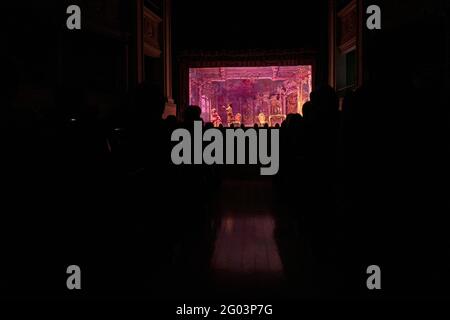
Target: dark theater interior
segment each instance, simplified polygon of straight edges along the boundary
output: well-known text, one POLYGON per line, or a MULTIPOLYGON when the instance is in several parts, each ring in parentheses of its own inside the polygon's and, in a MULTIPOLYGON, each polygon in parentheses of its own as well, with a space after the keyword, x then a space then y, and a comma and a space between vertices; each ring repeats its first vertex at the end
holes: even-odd
MULTIPOLYGON (((0 196, 0 300, 132 300, 199 304, 331 300, 450 299, 449 106, 450 6, 447 0, 316 0, 312 1, 84 0, 6 1, 2 1, 0 66, 1 191, 0 196), (174 162, 175 133, 192 134, 192 164, 190 158, 181 164, 174 162), (226 137, 226 151, 216 148, 211 156, 227 159, 208 164, 206 132, 226 137), (228 133, 244 134, 244 155, 228 149, 228 133), (262 175, 263 151, 271 151, 275 174, 262 175), (196 142, 197 123, 206 135, 196 142), (77 11, 67 10, 74 5, 79 8, 80 25, 76 27, 77 11), (367 8, 374 5, 381 10, 378 16, 367 8), (258 161, 239 162, 239 158, 251 159, 253 153, 258 161)), ((186 147, 183 160, 191 153, 186 147)))

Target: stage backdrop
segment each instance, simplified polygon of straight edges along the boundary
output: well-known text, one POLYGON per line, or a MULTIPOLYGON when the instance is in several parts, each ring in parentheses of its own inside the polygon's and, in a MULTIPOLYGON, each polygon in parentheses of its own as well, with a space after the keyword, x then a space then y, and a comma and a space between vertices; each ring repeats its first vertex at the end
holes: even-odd
POLYGON ((189 68, 189 104, 201 106, 202 112, 202 117, 205 122, 213 122, 219 116, 224 126, 230 125, 230 112, 232 112, 232 121, 236 124, 244 124, 251 127, 256 123, 260 125, 267 123, 272 126, 281 122, 288 113, 302 113, 303 103, 309 100, 309 95, 312 89, 312 65, 299 65, 297 66, 278 66, 193 68, 189 68), (227 106, 232 106, 227 110, 227 106))
POLYGON ((182 121, 185 108, 190 104, 203 104, 205 121, 211 121, 211 111, 210 106, 218 111, 224 125, 227 125, 227 117, 223 104, 233 104, 233 114, 241 113, 242 121, 246 125, 257 123, 259 119, 254 118, 258 113, 268 112, 266 121, 269 122, 270 110, 267 110, 267 104, 273 104, 276 110, 281 102, 282 108, 282 114, 286 115, 290 112, 301 112, 302 104, 309 99, 308 94, 317 85, 316 80, 321 78, 316 76, 317 68, 316 64, 317 50, 306 49, 293 49, 223 50, 215 51, 193 50, 178 53, 175 74, 179 75, 178 80, 173 83, 176 87, 177 111, 178 118, 182 121), (229 96, 218 100, 224 94, 216 93, 210 96, 201 92, 196 94, 195 86, 212 91, 217 90, 229 96), (202 77, 206 80, 204 86, 201 85, 202 77), (194 82, 191 86, 191 78, 195 78, 194 82), (230 89, 230 88, 242 87, 242 89, 230 89), (244 106, 250 105, 249 110, 244 106), (240 94, 242 99, 237 98, 240 94), (303 90, 303 94, 298 92, 303 90))

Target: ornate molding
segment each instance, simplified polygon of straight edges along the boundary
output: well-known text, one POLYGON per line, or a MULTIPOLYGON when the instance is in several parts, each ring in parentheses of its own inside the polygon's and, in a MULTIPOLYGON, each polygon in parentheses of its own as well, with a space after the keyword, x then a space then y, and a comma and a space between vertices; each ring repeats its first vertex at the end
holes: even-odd
POLYGON ((337 13, 338 21, 338 46, 340 51, 344 54, 355 49, 356 48, 358 29, 358 15, 357 4, 356 0, 353 0, 345 7, 337 13))
POLYGON ((240 60, 250 58, 250 59, 272 57, 278 58, 290 56, 294 57, 303 56, 314 56, 317 54, 317 50, 307 49, 275 49, 271 50, 261 49, 256 49, 252 50, 214 50, 216 51, 195 50, 183 51, 178 57, 182 60, 187 59, 191 60, 194 59, 203 59, 207 58, 213 60, 217 60, 218 58, 227 59, 235 59, 240 60))
POLYGON ((161 47, 160 27, 162 19, 150 10, 148 8, 144 8, 143 34, 144 42, 144 54, 147 56, 159 58, 162 52, 161 47))
POLYGON ((277 66, 302 65, 304 64, 315 65, 316 51, 299 49, 297 50, 241 50, 229 51, 225 50, 221 51, 185 51, 178 56, 178 60, 181 65, 187 65, 190 67, 242 67, 244 66, 249 67, 253 66, 257 67, 270 66, 277 66))

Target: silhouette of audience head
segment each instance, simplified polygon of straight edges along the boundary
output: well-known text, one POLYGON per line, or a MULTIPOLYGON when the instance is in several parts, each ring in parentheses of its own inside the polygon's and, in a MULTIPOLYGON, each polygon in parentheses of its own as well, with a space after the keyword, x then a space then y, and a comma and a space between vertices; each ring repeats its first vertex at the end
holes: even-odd
POLYGON ((288 128, 296 129, 300 127, 302 123, 303 119, 301 115, 297 113, 291 113, 293 114, 288 114, 285 121, 285 127, 288 128))
POLYGON ((305 102, 302 109, 303 117, 306 120, 304 121, 309 121, 311 118, 311 114, 313 110, 313 103, 310 101, 306 101, 308 102, 305 102))
POLYGON ((190 124, 194 122, 195 121, 201 121, 201 109, 199 106, 191 105, 187 107, 184 113, 184 121, 185 123, 190 124))

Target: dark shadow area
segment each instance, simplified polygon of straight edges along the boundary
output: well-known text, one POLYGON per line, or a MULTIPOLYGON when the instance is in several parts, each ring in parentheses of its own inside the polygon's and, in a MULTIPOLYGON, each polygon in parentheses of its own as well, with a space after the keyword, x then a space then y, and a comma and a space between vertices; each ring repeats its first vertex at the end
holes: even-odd
MULTIPOLYGON (((76 0, 86 11, 86 28, 76 34, 66 31, 65 1, 26 5, 9 2, 4 35, 5 48, 0 54, 0 143, 1 153, 0 248, 2 252, 0 294, 1 299, 139 299, 156 301, 193 300, 202 301, 239 300, 288 301, 306 299, 350 299, 449 298, 450 239, 448 228, 450 207, 448 190, 449 166, 449 49, 448 4, 433 0, 422 9, 413 1, 409 18, 393 19, 404 12, 383 1, 376 1, 386 12, 386 28, 373 33, 364 30, 360 82, 344 89, 325 84, 333 81, 327 38, 329 30, 327 1, 303 1, 299 12, 290 1, 262 3, 174 1, 170 24, 162 1, 114 1, 110 5, 76 0), (315 57, 309 101, 294 100, 303 113, 290 113, 273 127, 255 121, 255 127, 240 126, 241 132, 280 132, 279 169, 275 176, 261 176, 261 165, 173 164, 173 133, 180 128, 194 136, 194 121, 202 121, 202 130, 214 129, 223 134, 233 129, 213 111, 210 122, 202 120, 202 107, 173 104, 187 99, 179 89, 186 87, 180 62, 186 52, 201 52, 196 58, 217 64, 241 59, 245 65, 274 66, 269 58, 254 62, 252 53, 278 52, 295 61, 285 50, 310 48, 315 57), (82 291, 67 290, 67 266, 75 264, 82 269, 82 291), (155 37, 141 20, 144 6, 152 9, 162 22, 155 37), (366 283, 368 265, 380 265, 382 290, 368 290, 366 283), (163 39, 170 28, 174 28, 171 46, 163 39), (153 41, 159 43, 150 49, 144 45, 153 41), (39 28, 38 36, 29 34, 39 28), (276 14, 282 5, 284 14, 276 14)), ((251 147, 246 143, 245 158, 250 158, 251 147)))

